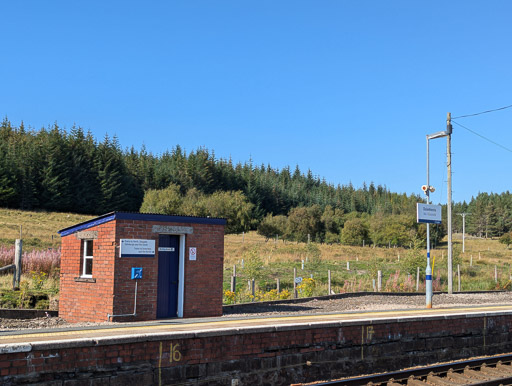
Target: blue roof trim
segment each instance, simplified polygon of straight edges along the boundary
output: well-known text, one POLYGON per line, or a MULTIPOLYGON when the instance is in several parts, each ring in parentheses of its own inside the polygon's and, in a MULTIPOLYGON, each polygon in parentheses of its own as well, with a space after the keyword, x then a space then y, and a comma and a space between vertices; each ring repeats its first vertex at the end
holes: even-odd
POLYGON ((134 213, 124 212, 112 212, 96 218, 58 231, 61 237, 105 223, 117 219, 124 220, 150 221, 198 224, 226 225, 227 220, 222 218, 211 218, 187 216, 179 216, 155 214, 134 213))
POLYGON ((110 214, 112 215, 103 216, 99 218, 89 221, 67 228, 63 229, 57 232, 62 236, 66 236, 81 230, 87 229, 95 226, 100 225, 113 220, 116 218, 116 214, 110 214))
POLYGON ((202 224, 221 225, 225 225, 227 220, 222 218, 211 218, 188 216, 169 215, 155 214, 136 213, 122 212, 116 212, 116 219, 125 220, 155 221, 162 222, 172 222, 189 223, 202 224))

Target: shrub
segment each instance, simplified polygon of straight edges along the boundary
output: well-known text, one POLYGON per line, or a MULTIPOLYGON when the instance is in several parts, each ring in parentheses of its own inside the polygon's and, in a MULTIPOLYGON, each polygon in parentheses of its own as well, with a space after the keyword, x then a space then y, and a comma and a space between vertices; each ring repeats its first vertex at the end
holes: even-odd
POLYGON ((224 304, 233 304, 235 301, 235 292, 229 291, 231 290, 228 290, 224 291, 224 304))
POLYGON ((271 238, 275 237, 277 234, 280 238, 285 234, 287 223, 287 217, 282 215, 274 216, 268 214, 260 223, 257 229, 257 233, 265 237, 267 242, 271 238))
POLYGON ((303 280, 299 286, 297 286, 297 290, 305 297, 309 297, 313 296, 313 292, 316 286, 315 280, 311 278, 307 278, 303 280))
POLYGON ((279 299, 284 300, 289 299, 291 298, 291 294, 288 290, 284 289, 286 290, 282 290, 279 294, 279 299))

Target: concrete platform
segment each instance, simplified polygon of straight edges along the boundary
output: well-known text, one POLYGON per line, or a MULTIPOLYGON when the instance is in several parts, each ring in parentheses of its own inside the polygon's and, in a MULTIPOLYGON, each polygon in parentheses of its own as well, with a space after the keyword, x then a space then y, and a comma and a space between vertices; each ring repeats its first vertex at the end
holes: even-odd
POLYGON ((174 319, 109 326, 44 330, 6 331, 0 332, 0 376, 4 384, 78 381, 87 375, 93 384, 125 384, 136 381, 140 384, 217 384, 221 385, 265 384, 277 385, 394 370, 401 368, 447 360, 461 359, 473 356, 497 354, 512 351, 512 305, 455 308, 303 315, 251 318, 231 317, 191 319, 174 319))
POLYGON ((239 316, 227 317, 183 319, 176 318, 145 322, 140 322, 98 326, 72 327, 45 329, 5 330, 0 331, 0 345, 23 343, 32 343, 73 340, 78 339, 109 338, 113 339, 117 337, 125 339, 131 336, 144 336, 180 333, 178 334, 222 330, 224 333, 231 330, 235 333, 241 329, 250 329, 266 327, 275 328, 284 327, 289 328, 295 326, 299 327, 319 325, 349 325, 374 324, 389 321, 397 322, 406 321, 423 321, 427 322, 433 318, 458 318, 462 315, 469 317, 476 317, 496 315, 512 314, 512 305, 477 306, 434 309, 415 309, 384 311, 350 312, 338 313, 278 316, 258 317, 243 317, 239 316))

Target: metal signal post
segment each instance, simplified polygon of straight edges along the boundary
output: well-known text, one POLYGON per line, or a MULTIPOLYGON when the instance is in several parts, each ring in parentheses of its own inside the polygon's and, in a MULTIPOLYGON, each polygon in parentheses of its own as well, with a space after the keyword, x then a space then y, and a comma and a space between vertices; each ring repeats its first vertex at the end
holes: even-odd
MULTIPOLYGON (((427 185, 423 187, 423 191, 425 192, 428 205, 430 202, 429 194, 435 190, 429 183, 429 141, 436 138, 447 137, 447 171, 448 179, 447 183, 448 187, 447 208, 447 214, 448 222, 447 226, 448 230, 448 293, 453 294, 452 252, 452 241, 451 200, 452 202, 451 193, 451 136, 452 132, 451 119, 451 113, 447 113, 447 126, 446 131, 443 131, 432 134, 426 136, 427 142, 427 185)), ((430 230, 429 223, 427 223, 427 257, 426 280, 426 304, 427 308, 432 308, 432 271, 430 265, 430 230)))

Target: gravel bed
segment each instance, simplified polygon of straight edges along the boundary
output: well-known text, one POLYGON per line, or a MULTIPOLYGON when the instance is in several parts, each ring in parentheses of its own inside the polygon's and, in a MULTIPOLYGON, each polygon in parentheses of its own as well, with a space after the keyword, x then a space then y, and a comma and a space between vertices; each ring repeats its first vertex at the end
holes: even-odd
MULTIPOLYGON (((387 295, 368 295, 366 296, 351 297, 340 299, 325 299, 327 300, 314 299, 310 301, 298 303, 262 304, 256 304, 249 306, 244 306, 239 309, 233 308, 224 312, 224 317, 245 316, 266 316, 296 314, 307 314, 364 311, 402 310, 407 309, 420 309, 425 308, 426 299, 424 295, 399 296, 387 295)), ((446 294, 435 294, 432 300, 433 308, 440 308, 485 305, 512 305, 512 292, 491 292, 489 293, 462 293, 450 295, 446 294)))
MULTIPOLYGON (((338 299, 325 299, 312 300, 299 303, 263 304, 257 303, 247 306, 224 309, 224 318, 247 316, 274 316, 295 314, 296 315, 322 313, 393 310, 416 309, 423 309, 425 305, 425 295, 400 296, 386 295, 365 295, 338 299)), ((439 308, 485 305, 512 305, 512 292, 492 292, 488 293, 438 294, 433 295, 433 308, 439 308)), ((12 319, 0 318, 0 333, 13 330, 74 327, 80 327, 123 324, 110 322, 96 323, 67 323, 64 319, 57 317, 44 317, 33 319, 12 319)))

